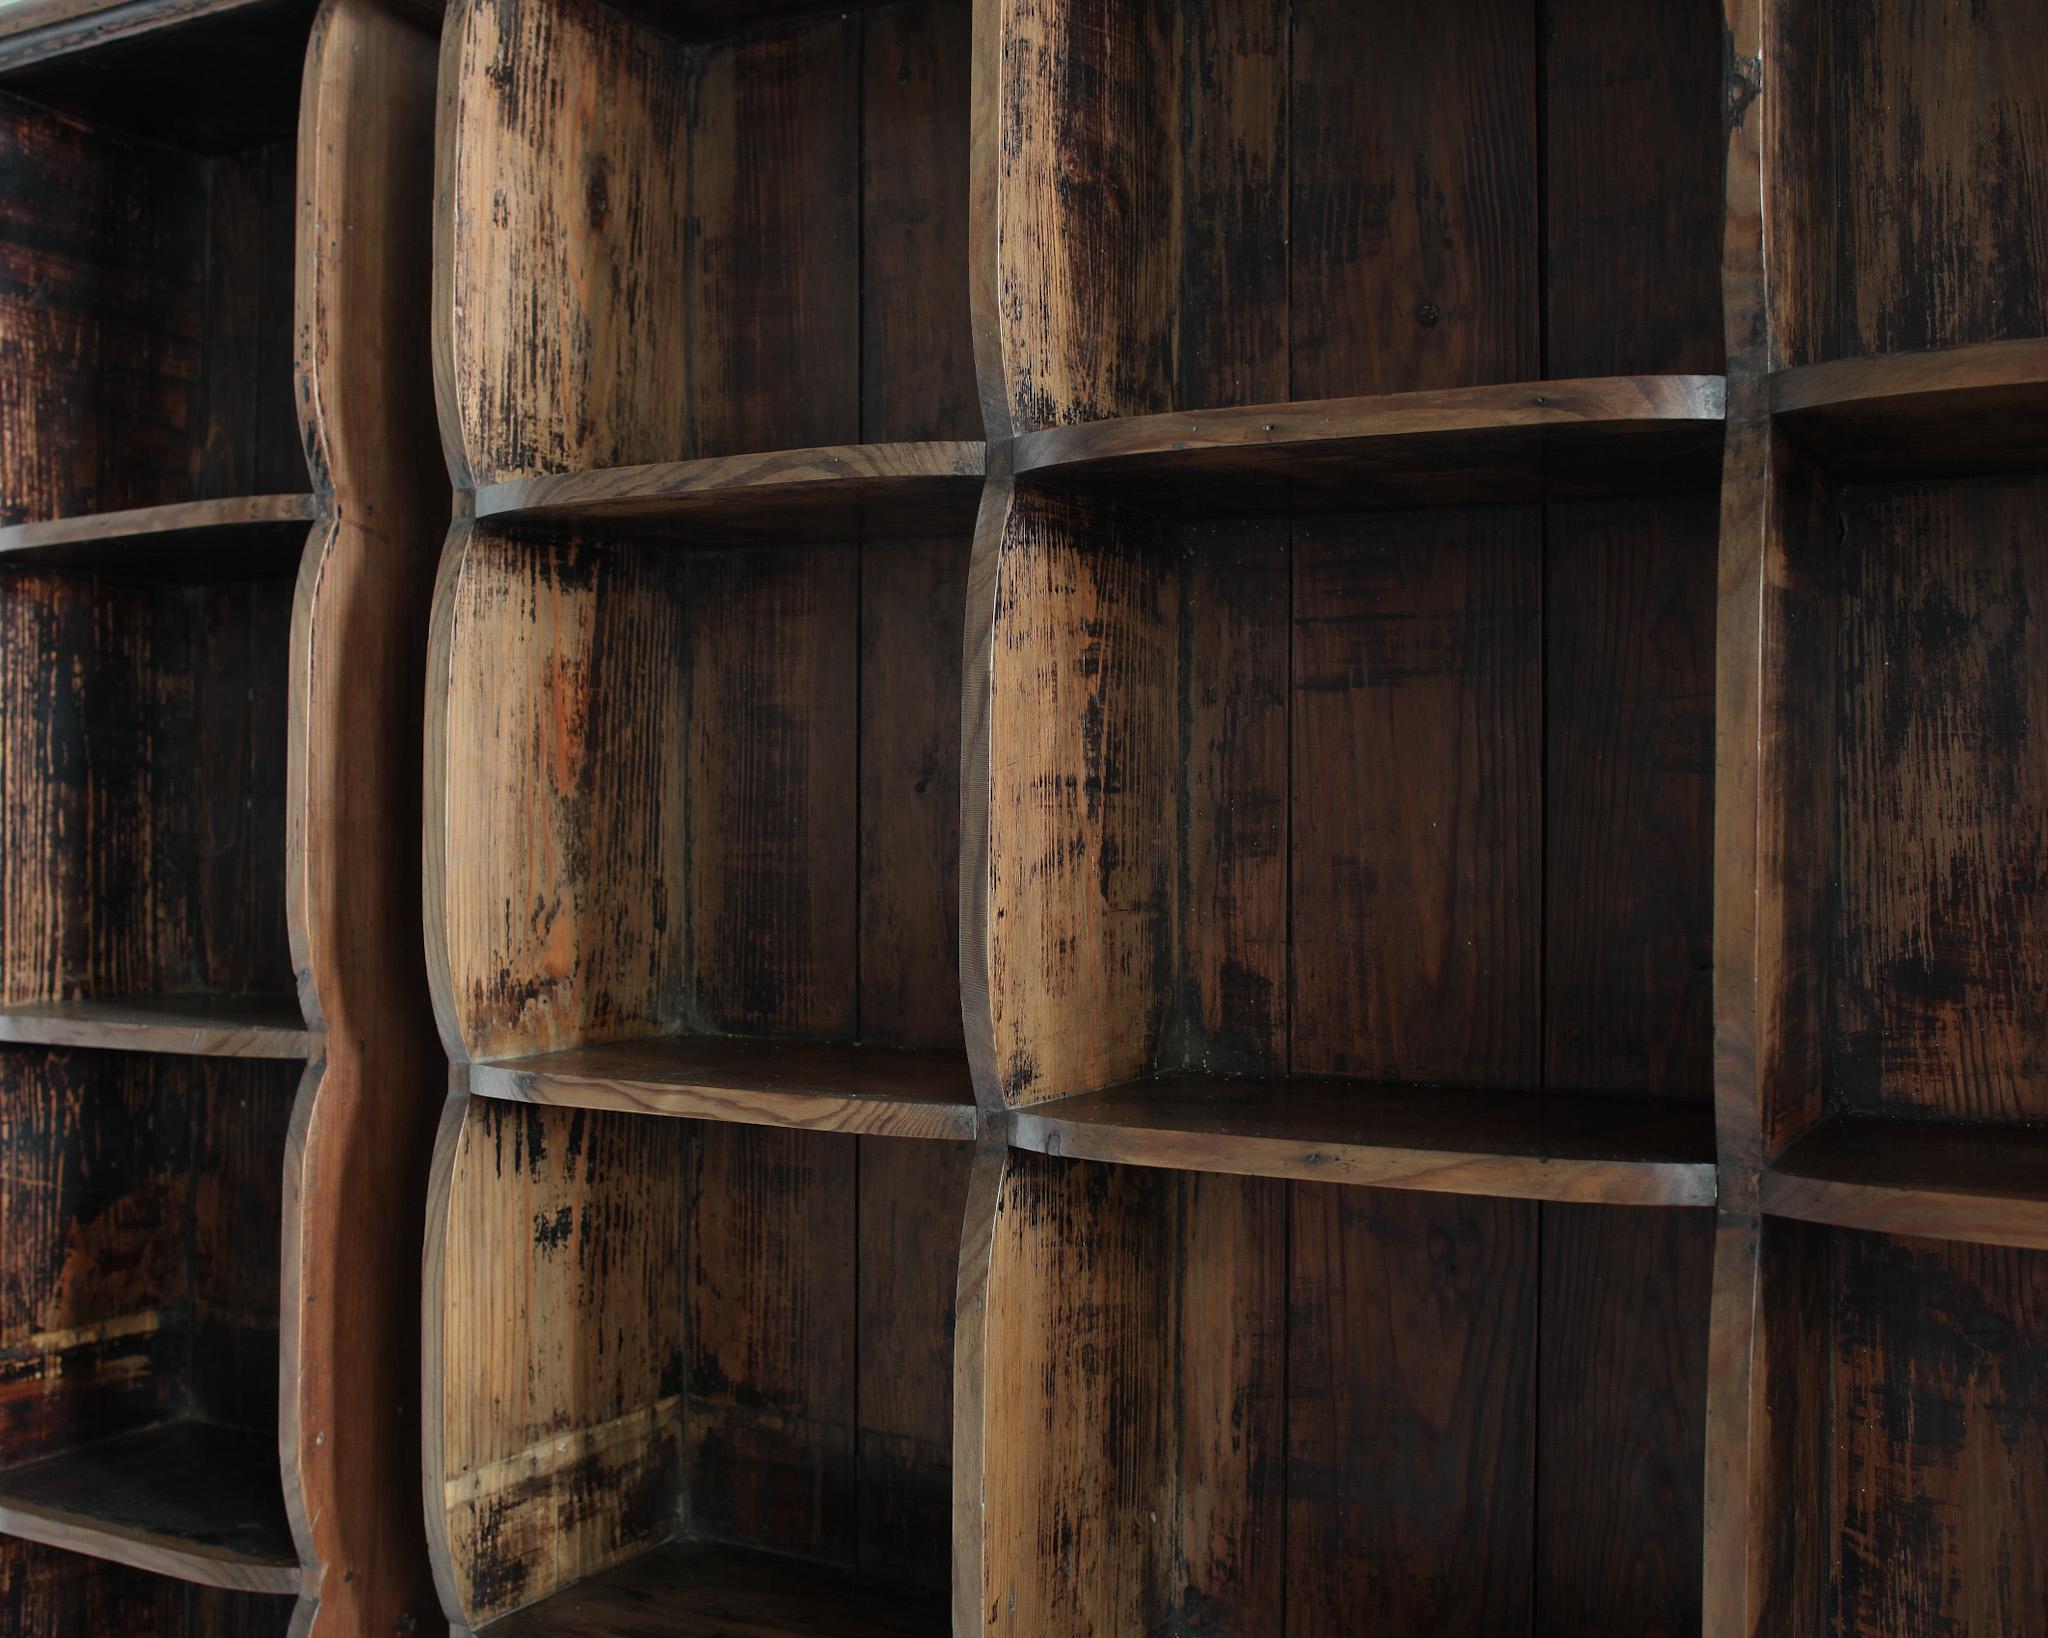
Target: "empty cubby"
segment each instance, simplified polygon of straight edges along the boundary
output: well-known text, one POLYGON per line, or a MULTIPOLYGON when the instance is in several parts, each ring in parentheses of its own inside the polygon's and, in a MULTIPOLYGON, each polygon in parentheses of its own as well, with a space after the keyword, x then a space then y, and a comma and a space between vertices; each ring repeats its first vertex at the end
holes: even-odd
POLYGON ((1477 1634, 1536 1631, 1697 1634, 1711 1212, 1578 1206, 1143 1169, 1012 1153, 988 1254, 981 1470, 968 1476, 978 1515, 972 1632, 1104 1638, 1124 1633, 1477 1634))
POLYGON ((1721 19, 1712 3, 1630 6, 1607 0, 1462 0, 1429 8, 1335 0, 1006 0, 993 19, 1000 46, 1000 144, 992 154, 1003 416, 1016 432, 1116 417, 1568 377, 1719 370, 1721 353, 1717 276, 1721 228, 1721 19))
POLYGON ((814 447, 980 438, 967 311, 968 5, 946 0, 817 12, 813 6, 610 5, 598 0, 460 0, 448 8, 443 65, 443 427, 458 481, 478 487, 478 515, 533 502, 511 479, 655 466, 814 447))
POLYGON ((0 524, 31 524, 153 507, 303 493, 308 487, 292 383, 298 81, 312 5, 271 1, 155 36, 0 73, 0 168, 7 204, 0 236, 0 426, 6 450, 0 524), (218 74, 234 74, 237 96, 211 95, 218 74))
POLYGON ((691 1635, 728 1631, 829 1632, 872 1638, 942 1638, 948 1629, 953 1301, 971 1146, 513 1104, 476 1096, 453 1103, 444 1124, 429 1231, 427 1495, 450 1620, 496 1638, 579 1630, 691 1635))
POLYGON ((1796 1222, 1766 1221, 1762 1250, 1762 1320, 1757 1363, 1764 1415, 1760 1447, 1771 1460, 1776 1495, 1758 1550, 1768 1631, 1790 1633, 1983 1632, 2023 1638, 2048 1631, 2048 1586, 2037 1544, 2048 1509, 2048 1395, 2042 1361, 2048 1349, 2048 1252, 1909 1237, 1796 1222))
MULTIPOLYGON (((299 1560, 287 1523, 278 1466, 279 1282, 284 1147, 301 1065, 247 1059, 65 1048, 0 1046, 0 1146, 7 1158, 0 1198, 5 1263, 0 1265, 0 1364, 5 1384, 0 1410, 0 1523, 2 1606, 33 1631, 29 1608, 80 1612, 62 1569, 35 1566, 40 1543, 147 1568, 193 1583, 283 1597, 298 1591, 299 1560)), ((282 1631, 277 1613, 260 1602, 244 1613, 254 1630, 282 1631)), ((123 1572, 101 1569, 96 1596, 117 1602, 123 1572)))

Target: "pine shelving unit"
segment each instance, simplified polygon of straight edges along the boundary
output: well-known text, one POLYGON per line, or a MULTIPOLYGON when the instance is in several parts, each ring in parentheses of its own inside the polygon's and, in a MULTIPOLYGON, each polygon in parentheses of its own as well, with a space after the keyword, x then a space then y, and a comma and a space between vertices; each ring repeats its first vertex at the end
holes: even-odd
POLYGON ((0 1626, 11 1633, 333 1634, 395 1629, 433 1603, 419 1526, 389 1502, 416 1449, 416 1253, 437 1057, 416 940, 417 856, 390 819, 417 806, 418 701, 435 524, 447 506, 422 376, 379 367, 424 346, 431 199, 394 161, 431 153, 433 37, 370 0, 123 7, 116 18, 62 0, 35 0, 0 13, 0 1136, 0 1626))

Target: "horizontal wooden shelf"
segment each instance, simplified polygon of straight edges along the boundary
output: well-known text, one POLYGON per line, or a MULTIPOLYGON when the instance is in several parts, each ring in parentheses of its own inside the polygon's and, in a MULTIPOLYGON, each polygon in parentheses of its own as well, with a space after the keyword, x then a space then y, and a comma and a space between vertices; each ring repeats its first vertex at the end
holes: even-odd
POLYGON ((205 500, 0 527, 0 562, 42 565, 150 579, 208 581, 293 575, 319 505, 310 493, 205 500))
POLYGON ((950 1599, 943 1591, 869 1579, 817 1564, 746 1549, 712 1544, 674 1544, 651 1551, 482 1628, 493 1638, 783 1638, 830 1634, 837 1638, 945 1638, 950 1630, 950 1599))
POLYGON ((986 463, 982 442, 952 441, 822 447, 523 478, 482 486, 475 495, 475 515, 480 519, 554 531, 600 526, 608 536, 683 546, 778 544, 966 532, 974 525, 986 463))
POLYGON ((158 1052, 188 1055, 303 1060, 309 1051, 309 1036, 296 1000, 256 996, 167 995, 102 998, 31 1003, 0 1007, 0 1043, 158 1052))
POLYGON ((0 1472, 0 1532, 192 1582, 241 1591, 293 1596, 300 1591, 300 1568, 284 1510, 276 1438, 192 1421, 177 1421, 83 1446, 0 1472))
POLYGON ((1766 1170, 1761 1187, 1762 1207, 1767 1214, 1836 1226, 1914 1236, 2048 1250, 2048 1129, 1835 1115, 1798 1139, 1766 1170))
POLYGON ((1717 480, 1723 437, 1725 385, 1720 376, 1636 376, 1538 382, 1153 415, 1054 427, 1022 435, 1016 445, 1016 471, 1173 511, 1354 510, 1594 496, 1712 485, 1717 480))
POLYGON ((736 1037, 666 1037, 592 1046, 470 1066, 471 1091, 506 1100, 810 1130, 971 1141, 977 1130, 970 1076, 964 1054, 736 1037))
POLYGON ((1771 405, 1776 421, 1836 477, 1847 479, 1991 474, 2048 469, 2048 340, 2031 339, 1843 360, 1784 371, 1771 378, 1771 405))
POLYGON ((1050 1155, 1136 1165, 1511 1198, 1649 1206, 1705 1206, 1716 1200, 1712 1115, 1706 1106, 1552 1094, 1399 1087, 1316 1078, 1230 1079, 1172 1075, 1028 1107, 1013 1115, 1012 1145, 1050 1155))

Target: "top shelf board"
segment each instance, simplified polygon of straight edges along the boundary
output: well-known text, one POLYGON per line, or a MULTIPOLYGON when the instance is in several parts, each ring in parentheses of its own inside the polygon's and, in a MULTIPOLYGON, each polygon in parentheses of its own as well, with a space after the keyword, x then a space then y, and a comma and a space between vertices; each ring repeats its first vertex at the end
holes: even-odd
POLYGON ((483 486, 476 493, 475 516, 481 520, 547 531, 601 530, 608 538, 704 548, 961 534, 973 529, 986 463, 983 443, 956 441, 822 447, 514 479, 483 486))
POLYGON ((311 523, 319 516, 318 500, 308 493, 205 500, 0 527, 0 564, 27 564, 153 580, 199 583, 233 580, 288 578, 296 573, 311 523))
POLYGON ((2048 467, 2048 340, 2030 339, 1913 353, 1847 359, 1780 372, 1771 378, 1770 399, 1774 421, 1839 480, 1877 480, 1902 477, 1971 476, 2039 470, 2048 467))
POLYGON ((1315 1078, 1226 1079, 1176 1074, 1022 1108, 1013 1117, 1011 1140, 1016 1146, 1045 1154, 1123 1164, 1509 1198, 1646 1206, 1706 1206, 1717 1198, 1711 1112, 1703 1105, 1530 1092, 1401 1087, 1315 1078))
POLYGON ((1166 511, 1356 511, 1613 495, 1712 486, 1721 458, 1725 398, 1723 377, 1675 375, 1589 378, 1175 413, 1068 425, 1025 434, 1016 443, 1016 469, 1066 486, 1093 489, 1166 511))
POLYGON ((2048 1250, 2048 1129, 1836 1115, 1793 1142, 1766 1172, 1762 1182, 1762 1206, 1771 1215, 1877 1232, 2048 1250))

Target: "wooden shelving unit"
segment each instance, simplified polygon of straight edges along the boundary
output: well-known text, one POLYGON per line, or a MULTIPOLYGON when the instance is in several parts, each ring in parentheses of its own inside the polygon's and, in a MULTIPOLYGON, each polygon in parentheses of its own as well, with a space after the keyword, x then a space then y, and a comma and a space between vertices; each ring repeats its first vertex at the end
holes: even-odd
POLYGON ((382 367, 426 346, 434 37, 372 0, 124 5, 117 20, 60 0, 0 12, 0 891, 0 1630, 28 1634, 323 1635, 395 1630, 432 1610, 419 1524, 391 1505, 416 1467, 416 1258, 438 1059, 416 943, 417 851, 392 816, 416 810, 421 667, 437 528, 447 505, 425 374, 382 367))
POLYGON ((2048 1519, 2042 1187, 2048 1140, 2037 963, 2048 759, 2039 694, 2048 630, 2032 618, 2048 493, 2048 447, 2042 444, 2048 277, 2023 201, 2040 168, 2031 146, 2048 127, 2048 55, 2027 7, 1998 3, 1951 12, 1783 2, 1730 9, 1740 120, 1730 133, 1727 301, 1731 349, 1717 722, 1723 769, 1717 850, 1717 1081, 1721 1188, 1709 1425, 1707 1631, 2048 1632, 2048 1587, 2035 1546, 2048 1519))

